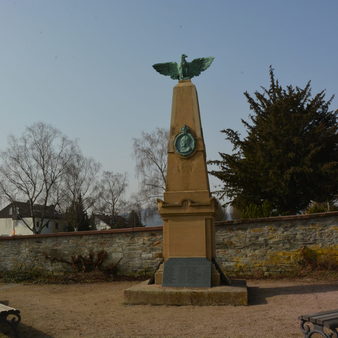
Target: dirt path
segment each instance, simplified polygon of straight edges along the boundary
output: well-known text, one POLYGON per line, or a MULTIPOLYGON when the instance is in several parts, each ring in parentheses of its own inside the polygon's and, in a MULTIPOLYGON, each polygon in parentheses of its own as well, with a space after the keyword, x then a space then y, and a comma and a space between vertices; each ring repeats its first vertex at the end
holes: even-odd
POLYGON ((338 281, 322 282, 307 280, 283 281, 258 281, 253 280, 248 281, 250 300, 250 305, 246 307, 234 307, 230 306, 206 307, 184 306, 180 307, 160 306, 133 306, 123 305, 123 290, 138 282, 121 282, 65 285, 42 285, 0 284, 0 302, 4 302, 21 310, 22 320, 20 331, 23 338, 38 337, 93 337, 97 338, 104 337, 236 337, 302 337, 298 324, 297 317, 302 314, 333 309, 338 307, 338 281))

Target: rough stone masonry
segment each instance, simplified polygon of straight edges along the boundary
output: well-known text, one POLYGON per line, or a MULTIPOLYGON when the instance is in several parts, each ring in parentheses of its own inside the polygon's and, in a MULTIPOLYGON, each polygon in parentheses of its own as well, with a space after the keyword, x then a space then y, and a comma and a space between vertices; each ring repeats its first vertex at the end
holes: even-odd
MULTIPOLYGON (((318 261, 338 263, 338 211, 320 214, 278 217, 218 222, 216 226, 216 258, 229 276, 247 276, 261 274, 274 276, 289 272, 299 268, 303 248, 308 248, 318 261)), ((59 257, 69 260, 72 255, 87 255, 91 252, 95 253, 101 250, 107 251, 109 259, 107 263, 113 263, 121 260, 118 267, 120 275, 135 276, 149 276, 154 272, 162 259, 162 227, 145 227, 145 228, 79 232, 54 234, 6 237, 0 237, 0 273, 4 271, 20 271, 36 269, 59 273, 70 271, 70 267, 66 264, 60 263, 51 263, 44 255, 59 257)))

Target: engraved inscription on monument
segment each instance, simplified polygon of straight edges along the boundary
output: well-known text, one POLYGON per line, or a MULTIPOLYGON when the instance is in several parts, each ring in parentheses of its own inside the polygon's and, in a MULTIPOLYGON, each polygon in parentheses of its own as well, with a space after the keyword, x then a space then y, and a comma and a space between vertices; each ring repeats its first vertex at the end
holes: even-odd
POLYGON ((163 286, 172 287, 211 287, 211 268, 212 264, 208 259, 196 257, 197 258, 170 258, 164 263, 164 267, 163 286))

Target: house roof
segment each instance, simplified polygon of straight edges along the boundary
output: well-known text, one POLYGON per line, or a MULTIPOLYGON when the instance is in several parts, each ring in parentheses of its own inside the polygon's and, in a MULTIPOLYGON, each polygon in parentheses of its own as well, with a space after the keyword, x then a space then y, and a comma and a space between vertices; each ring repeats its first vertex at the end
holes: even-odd
MULTIPOLYGON (((23 218, 32 217, 30 210, 29 203, 27 202, 14 201, 8 205, 0 211, 0 218, 19 218, 17 217, 23 218)), ((40 217, 44 216, 45 218, 54 219, 60 218, 60 214, 56 212, 54 205, 49 206, 45 206, 37 204, 33 205, 33 210, 35 217, 40 217)))
POLYGON ((124 217, 116 215, 113 219, 112 216, 111 216, 104 214, 93 214, 93 217, 98 219, 103 222, 107 225, 111 227, 124 227, 127 225, 127 221, 124 217))

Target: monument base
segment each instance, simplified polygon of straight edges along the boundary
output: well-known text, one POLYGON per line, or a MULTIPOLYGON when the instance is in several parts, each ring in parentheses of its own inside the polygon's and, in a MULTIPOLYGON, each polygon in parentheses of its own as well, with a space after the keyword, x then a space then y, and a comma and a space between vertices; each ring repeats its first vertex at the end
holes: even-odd
POLYGON ((178 306, 183 305, 206 306, 221 305, 248 305, 248 295, 246 281, 232 281, 231 286, 218 286, 210 288, 191 288, 165 287, 155 284, 149 284, 149 280, 131 287, 125 290, 124 293, 125 304, 136 305, 174 305, 178 306))
POLYGON ((171 281, 166 278, 164 271, 164 267, 166 263, 162 263, 157 270, 154 275, 154 283, 160 285, 167 287, 211 287, 223 285, 230 285, 231 281, 225 276, 223 272, 220 268, 215 260, 209 261, 211 271, 204 273, 201 269, 198 264, 202 260, 208 261, 202 258, 174 258, 167 261, 175 261, 178 269, 171 271, 166 270, 168 275, 171 281))

